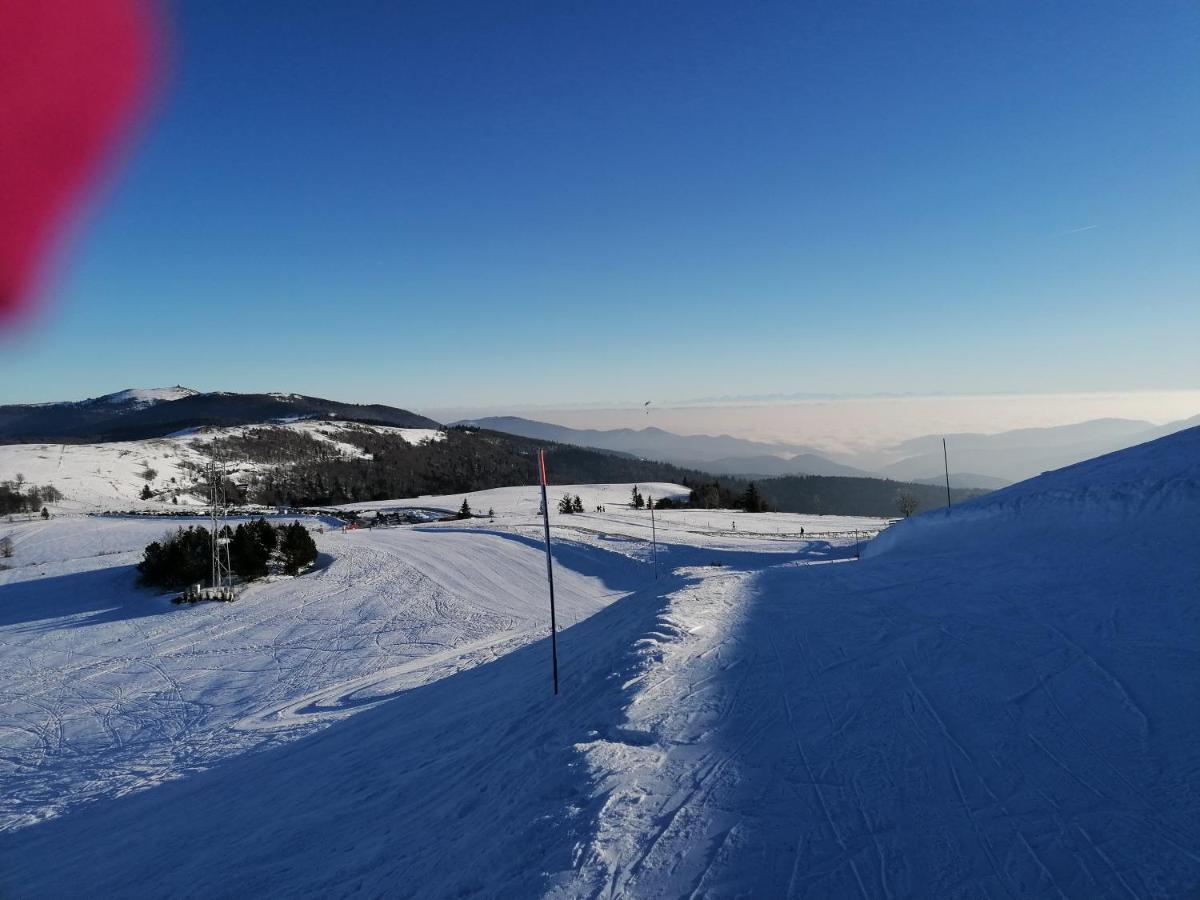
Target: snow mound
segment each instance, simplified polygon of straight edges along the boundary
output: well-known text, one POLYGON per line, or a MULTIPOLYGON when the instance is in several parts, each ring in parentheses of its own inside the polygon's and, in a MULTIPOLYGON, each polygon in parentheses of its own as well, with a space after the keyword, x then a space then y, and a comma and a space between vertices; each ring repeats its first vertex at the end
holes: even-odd
POLYGON ((1153 518, 1160 521, 1193 516, 1200 505, 1200 428, 1193 428, 1153 441, 1052 471, 949 509, 931 511, 893 526, 867 546, 863 557, 873 557, 899 549, 922 552, 933 547, 995 540, 998 530, 1016 528, 1027 531, 1076 530, 1153 518))

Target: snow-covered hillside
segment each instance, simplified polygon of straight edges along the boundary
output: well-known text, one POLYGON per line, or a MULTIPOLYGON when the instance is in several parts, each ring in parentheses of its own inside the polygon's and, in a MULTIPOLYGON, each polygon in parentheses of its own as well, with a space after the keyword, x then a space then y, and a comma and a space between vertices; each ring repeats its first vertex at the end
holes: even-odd
POLYGON ((126 389, 100 398, 93 402, 103 402, 114 405, 145 406, 172 401, 199 394, 196 390, 178 385, 173 387, 159 388, 126 389))
MULTIPOLYGON (((197 483, 197 472, 208 464, 210 455, 204 446, 213 439, 235 436, 266 428, 303 434, 328 444, 333 452, 351 459, 366 455, 357 447, 338 438, 347 431, 367 431, 397 435, 412 444, 441 440, 444 433, 433 429, 415 429, 306 419, 265 425, 189 429, 169 437, 134 441, 87 444, 26 444, 0 445, 0 481, 15 479, 19 473, 29 484, 52 485, 62 492, 64 500, 50 506, 52 512, 123 510, 169 511, 173 508, 203 505, 206 500, 193 490, 197 483), (154 497, 142 501, 140 492, 149 484, 154 497)), ((233 465, 230 475, 240 483, 265 467, 242 461, 233 465)))
POLYGON ((541 547, 526 496, 491 496, 497 519, 316 536, 328 563, 318 574, 262 587, 235 605, 174 609, 126 587, 131 556, 62 557, 116 544, 32 532, 17 548, 27 562, 0 576, 1 762, 11 830, 0 837, 0 892, 29 896, 326 896, 1185 897, 1200 884, 1200 820, 1194 783, 1200 749, 1200 562, 1189 525, 1200 515, 1196 434, 1184 433, 1010 489, 992 506, 960 507, 957 530, 922 516, 877 539, 869 558, 854 561, 854 522, 814 535, 822 518, 744 516, 724 524, 691 511, 661 516, 659 578, 653 578, 647 513, 619 509, 555 519, 556 579, 562 581, 561 696, 550 695, 541 547))
POLYGON ((936 552, 940 546, 968 547, 1011 538, 1014 531, 1021 534, 1038 531, 1038 540, 1052 545, 1058 532, 1064 541, 1079 540, 1095 529, 1105 530, 1117 526, 1132 530, 1144 523, 1153 528, 1192 528, 1200 498, 1200 426, 1170 436, 1050 472, 951 508, 931 511, 901 523, 870 545, 865 554, 871 556, 899 550, 916 553, 936 552))
POLYGON ((131 388, 93 398, 71 401, 63 401, 29 404, 29 408, 77 407, 92 406, 110 406, 130 408, 140 408, 196 395, 200 392, 193 389, 177 385, 172 387, 152 388, 131 388))

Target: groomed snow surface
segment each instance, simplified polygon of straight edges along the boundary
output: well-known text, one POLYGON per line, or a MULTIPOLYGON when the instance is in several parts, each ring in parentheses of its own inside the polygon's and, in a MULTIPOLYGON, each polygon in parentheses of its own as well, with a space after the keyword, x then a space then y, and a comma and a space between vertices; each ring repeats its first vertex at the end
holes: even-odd
MULTIPOLYGON (((1195 785, 1200 763, 1200 558, 1193 539, 1200 508, 1200 428, 1027 482, 939 515, 919 517, 888 531, 856 562, 854 532, 879 523, 683 512, 659 515, 659 579, 654 579, 647 513, 619 509, 554 519, 562 695, 550 695, 543 555, 526 491, 468 499, 496 519, 317 535, 323 568, 299 579, 254 587, 238 603, 179 608, 130 585, 138 546, 164 529, 162 521, 67 519, 18 524, 15 568, 0 574, 0 758, 6 832, 0 834, 0 896, 317 896, 1190 897, 1200 884, 1200 818, 1195 785)), ((629 489, 577 487, 587 509, 629 489)), ((415 506, 458 508, 459 497, 410 501, 415 506)))

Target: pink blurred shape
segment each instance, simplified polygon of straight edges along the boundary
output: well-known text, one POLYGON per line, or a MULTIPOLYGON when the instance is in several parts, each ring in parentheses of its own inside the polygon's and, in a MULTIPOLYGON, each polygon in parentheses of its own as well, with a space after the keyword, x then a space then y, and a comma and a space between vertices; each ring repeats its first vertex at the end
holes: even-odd
POLYGON ((10 326, 34 306, 40 278, 72 219, 137 118, 138 111, 149 96, 153 75, 157 68, 158 30, 154 11, 141 0, 0 0, 0 328, 10 326))

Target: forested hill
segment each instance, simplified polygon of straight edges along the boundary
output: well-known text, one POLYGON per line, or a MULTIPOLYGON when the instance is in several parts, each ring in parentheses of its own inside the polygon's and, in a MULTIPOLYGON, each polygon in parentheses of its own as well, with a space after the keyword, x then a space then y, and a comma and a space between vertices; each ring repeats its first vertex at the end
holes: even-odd
POLYGON ((200 427, 225 427, 307 419, 325 419, 360 422, 407 428, 438 428, 439 423, 407 410, 376 404, 354 404, 295 394, 246 394, 223 392, 200 393, 183 388, 145 391, 129 390, 88 400, 43 404, 0 406, 0 444, 27 443, 93 443, 150 439, 200 427))
MULTIPOLYGON (((222 453, 267 465, 245 488, 246 500, 270 505, 309 506, 466 492, 531 483, 536 476, 536 450, 546 448, 548 479, 554 484, 672 482, 694 488, 699 505, 728 507, 739 505, 749 483, 742 479, 714 476, 698 470, 591 449, 530 439, 479 429, 458 427, 447 429, 443 440, 414 444, 384 429, 347 429, 337 434, 338 441, 358 447, 362 457, 332 456, 316 442, 298 441, 284 429, 255 429, 256 440, 216 441, 222 453)), ((898 515, 897 493, 910 492, 923 510, 944 503, 944 491, 925 485, 866 478, 815 476, 768 479, 757 484, 768 505, 780 511, 883 516, 898 515)), ((957 492, 956 499, 974 496, 977 492, 957 492)))
MULTIPOLYGON (((757 487, 768 504, 779 511, 809 513, 890 517, 900 515, 897 498, 902 492, 910 496, 914 513, 946 506, 945 486, 902 482, 874 478, 852 477, 786 476, 758 481, 757 487)), ((959 489, 951 488, 952 503, 958 503, 989 492, 979 489, 959 489)))

